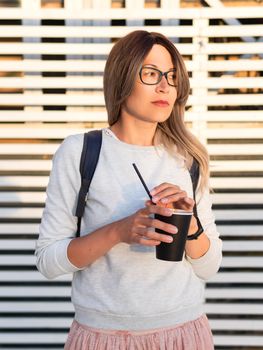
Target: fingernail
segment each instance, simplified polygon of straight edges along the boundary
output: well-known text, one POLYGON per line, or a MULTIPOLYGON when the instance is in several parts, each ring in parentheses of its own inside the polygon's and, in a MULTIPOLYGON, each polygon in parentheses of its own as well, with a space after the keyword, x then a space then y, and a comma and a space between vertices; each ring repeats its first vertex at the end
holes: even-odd
POLYGON ((153 195, 155 194, 155 190, 154 189, 150 191, 150 194, 153 195))
POLYGON ((173 242, 173 237, 169 236, 166 238, 166 242, 169 243, 173 242))
POLYGON ((152 197, 152 201, 154 202, 158 202, 158 197, 152 197))

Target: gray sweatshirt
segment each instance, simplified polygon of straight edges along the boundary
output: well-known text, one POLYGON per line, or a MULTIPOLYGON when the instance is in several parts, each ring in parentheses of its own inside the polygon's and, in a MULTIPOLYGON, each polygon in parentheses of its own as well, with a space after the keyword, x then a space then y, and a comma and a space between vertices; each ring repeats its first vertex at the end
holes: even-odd
MULTIPOLYGON (((85 268, 80 269, 71 264, 67 256, 67 248, 76 231, 77 220, 74 215, 80 182, 79 166, 83 140, 83 134, 68 136, 57 151, 53 159, 53 165, 47 190, 47 199, 40 227, 40 234, 36 246, 37 266, 40 272, 49 279, 65 274, 73 273, 72 292, 72 301, 75 308, 75 317, 78 322, 95 328, 129 330, 143 330, 174 326, 180 323, 196 319, 203 313, 204 293, 204 282, 217 272, 222 258, 222 244, 217 232, 211 207, 211 201, 208 188, 196 198, 199 218, 210 241, 210 247, 204 256, 194 260, 185 255, 182 262, 170 262, 155 259, 155 247, 148 247, 136 244, 119 243, 106 254, 85 268)), ((140 146, 128 144, 121 141, 108 129, 103 129, 103 139, 99 161, 90 188, 81 227, 81 235, 85 235, 105 225, 130 215, 144 206, 148 197, 131 164, 136 163, 150 189, 163 182, 167 182, 178 185, 192 197, 192 185, 190 175, 185 165, 185 160, 179 155, 172 156, 161 146, 140 146)))

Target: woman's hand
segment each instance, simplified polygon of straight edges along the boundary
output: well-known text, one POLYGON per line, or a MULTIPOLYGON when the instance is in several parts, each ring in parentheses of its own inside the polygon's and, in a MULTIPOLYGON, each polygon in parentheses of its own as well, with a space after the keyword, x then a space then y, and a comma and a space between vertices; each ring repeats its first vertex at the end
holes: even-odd
POLYGON ((146 202, 146 207, 139 210, 136 213, 117 222, 117 228, 120 241, 126 243, 131 244, 135 243, 140 244, 147 246, 158 246, 161 242, 172 243, 172 237, 168 235, 158 233, 153 230, 156 228, 163 230, 171 234, 177 233, 177 228, 174 226, 160 221, 149 216, 152 214, 159 214, 164 216, 168 216, 172 215, 172 211, 168 208, 160 207, 162 206, 155 205, 150 201, 146 202))
POLYGON ((194 204, 195 203, 193 199, 188 197, 186 192, 182 190, 181 189, 180 187, 169 183, 163 183, 158 186, 157 186, 150 192, 153 197, 152 199, 153 203, 157 203, 160 205, 176 209, 180 209, 191 212, 193 210, 194 204))
MULTIPOLYGON (((180 189, 180 187, 169 183, 163 183, 157 186, 150 192, 153 197, 152 199, 153 203, 157 203, 162 206, 170 208, 179 209, 187 211, 192 212, 194 207, 195 202, 192 198, 188 197, 186 192, 180 189)), ((196 217, 192 216, 189 229, 188 236, 196 232, 198 228, 196 217)))

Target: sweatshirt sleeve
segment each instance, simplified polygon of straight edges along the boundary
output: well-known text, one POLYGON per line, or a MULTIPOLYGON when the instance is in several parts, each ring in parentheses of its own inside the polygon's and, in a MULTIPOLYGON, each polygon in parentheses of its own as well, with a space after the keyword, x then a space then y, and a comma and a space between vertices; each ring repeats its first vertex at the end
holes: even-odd
POLYGON ((204 229, 205 234, 207 235, 210 241, 210 245, 208 251, 202 256, 200 258, 194 259, 186 255, 186 259, 190 262, 195 273, 198 277, 204 280, 208 280, 215 275, 219 268, 222 260, 222 242, 219 236, 215 222, 215 218, 212 209, 212 205, 211 196, 209 192, 209 187, 204 192, 198 191, 196 200, 197 204, 197 211, 199 219, 204 229))
POLYGON ((67 248, 72 238, 74 238, 77 228, 77 218, 74 216, 75 212, 77 197, 81 180, 80 181, 79 165, 83 141, 83 135, 72 135, 65 139, 58 149, 53 158, 52 167, 46 193, 47 197, 43 213, 39 230, 39 237, 37 241, 35 254, 37 258, 37 268, 44 276, 50 279, 65 274, 74 272, 80 270, 69 261, 67 254, 67 248))

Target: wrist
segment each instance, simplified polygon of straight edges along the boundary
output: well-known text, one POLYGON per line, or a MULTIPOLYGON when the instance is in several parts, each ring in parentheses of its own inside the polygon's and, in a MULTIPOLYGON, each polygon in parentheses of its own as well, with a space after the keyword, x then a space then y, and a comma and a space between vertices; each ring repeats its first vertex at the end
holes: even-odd
POLYGON ((192 219, 194 222, 190 227, 190 229, 188 233, 187 240, 197 240, 200 235, 204 232, 204 230, 199 219, 198 218, 193 216, 192 219))
POLYGON ((199 228, 198 225, 197 221, 195 216, 193 215, 191 219, 191 220, 188 232, 188 236, 189 236, 195 233, 198 229, 199 228))
POLYGON ((108 230, 107 234, 108 234, 110 239, 112 243, 112 245, 116 245, 122 242, 121 233, 122 230, 120 230, 121 222, 121 220, 114 222, 108 225, 108 230))

